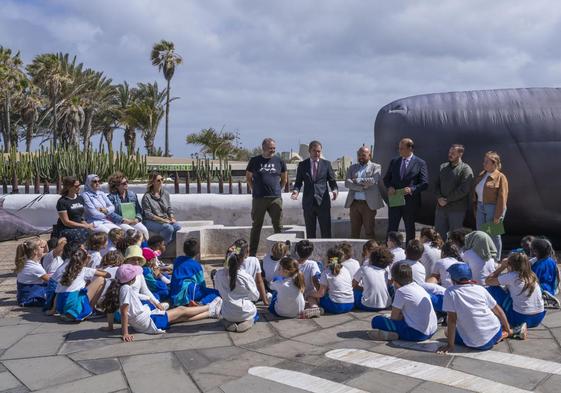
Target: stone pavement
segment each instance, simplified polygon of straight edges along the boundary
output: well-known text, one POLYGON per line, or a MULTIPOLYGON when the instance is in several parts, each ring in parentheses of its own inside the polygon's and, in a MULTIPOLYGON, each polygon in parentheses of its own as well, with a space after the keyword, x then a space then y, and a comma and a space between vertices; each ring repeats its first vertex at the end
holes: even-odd
MULTIPOLYGON (((509 340, 498 345, 491 354, 504 355, 500 360, 470 354, 440 355, 368 340, 365 333, 374 313, 359 312, 308 320, 278 320, 261 308, 261 320, 249 331, 241 334, 225 332, 219 321, 212 320, 174 325, 165 335, 153 336, 136 334, 134 343, 122 343, 117 329, 111 334, 98 331, 105 321, 96 320, 75 324, 64 323, 53 317, 45 317, 39 310, 18 308, 15 303, 15 278, 12 272, 14 242, 0 243, 0 391, 19 392, 35 391, 56 392, 224 392, 397 392, 526 391, 558 392, 561 385, 561 311, 549 311, 543 325, 531 331, 528 341, 509 340), (352 351, 332 351, 338 349, 360 349, 368 352, 352 351), (548 361, 539 362, 530 358, 548 361)), ((443 339, 443 331, 441 327, 435 339, 443 339)))

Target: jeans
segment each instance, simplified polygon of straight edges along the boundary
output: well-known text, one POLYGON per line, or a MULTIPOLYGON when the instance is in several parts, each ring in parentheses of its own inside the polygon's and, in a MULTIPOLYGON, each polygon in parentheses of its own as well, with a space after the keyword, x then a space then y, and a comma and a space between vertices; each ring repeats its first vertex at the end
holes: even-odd
POLYGON ((463 223, 465 216, 465 210, 452 210, 444 208, 437 206, 435 212, 435 218, 434 223, 436 231, 439 233, 444 241, 447 239, 447 234, 452 231, 463 227, 463 223))
POLYGON ((174 241, 176 236, 176 232, 181 229, 180 225, 176 223, 171 224, 165 223, 165 224, 150 220, 144 220, 143 222, 148 231, 157 233, 165 238, 166 244, 170 244, 174 241))
MULTIPOLYGON (((496 204, 485 204, 481 202, 477 202, 476 222, 476 226, 479 231, 482 224, 487 223, 492 223, 494 219, 496 207, 496 204)), ((497 250, 497 260, 500 261, 502 253, 502 243, 501 234, 496 236, 491 236, 494 244, 497 250)))

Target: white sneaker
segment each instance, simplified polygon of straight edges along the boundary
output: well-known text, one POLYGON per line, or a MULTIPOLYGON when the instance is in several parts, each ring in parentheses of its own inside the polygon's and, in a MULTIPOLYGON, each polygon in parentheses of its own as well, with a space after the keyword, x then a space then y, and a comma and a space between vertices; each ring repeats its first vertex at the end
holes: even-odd
POLYGON ((222 300, 220 297, 216 297, 210 304, 209 302, 209 316, 210 318, 219 319, 221 318, 221 314, 222 300))
POLYGON ((542 294, 546 308, 559 309, 561 308, 561 302, 553 295, 547 291, 543 291, 542 294))

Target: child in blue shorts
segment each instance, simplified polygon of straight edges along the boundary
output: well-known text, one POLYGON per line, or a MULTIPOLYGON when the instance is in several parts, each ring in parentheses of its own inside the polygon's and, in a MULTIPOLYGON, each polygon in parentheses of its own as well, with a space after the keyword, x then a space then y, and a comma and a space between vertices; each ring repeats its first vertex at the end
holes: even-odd
POLYGON ((536 275, 532 272, 528 257, 523 252, 517 252, 511 254, 508 258, 503 260, 497 270, 486 278, 487 289, 498 303, 503 309, 511 326, 513 326, 513 338, 518 338, 523 340, 527 338, 527 329, 538 326, 545 317, 544 302, 541 289, 536 275))
POLYGON ((137 292, 132 286, 137 277, 142 275, 142 267, 135 265, 125 264, 118 267, 115 279, 108 290, 102 306, 108 313, 108 326, 101 330, 113 331, 113 315, 119 308, 121 316, 122 339, 126 342, 134 341, 129 331, 129 325, 133 327, 136 332, 150 334, 162 334, 171 324, 183 322, 195 321, 208 318, 216 318, 220 315, 221 299, 217 299, 208 305, 195 307, 179 307, 165 311, 150 307, 142 303, 137 292))
POLYGON ((448 272, 454 285, 446 289, 443 301, 443 311, 447 312, 447 336, 448 344, 441 348, 440 353, 453 352, 456 345, 463 345, 474 349, 483 350, 491 349, 496 344, 511 334, 510 326, 505 314, 502 309, 492 297, 485 287, 478 285, 474 283, 471 269, 468 264, 458 263, 449 267, 448 272))
POLYGON ((326 312, 334 314, 339 314, 348 312, 352 310, 354 306, 354 296, 352 284, 352 278, 348 269, 343 267, 342 262, 344 259, 344 253, 337 247, 332 247, 327 252, 327 258, 328 264, 326 269, 322 272, 319 280, 320 288, 316 295, 319 300, 320 307, 326 312))
POLYGON ((199 253, 199 244, 197 240, 193 238, 187 238, 183 245, 184 256, 179 256, 175 259, 170 287, 170 298, 172 307, 186 305, 205 305, 210 303, 219 296, 219 292, 215 289, 207 288, 203 269, 200 263, 195 259, 199 253))
POLYGON ((413 281, 413 272, 411 266, 403 262, 393 264, 391 271, 393 284, 396 289, 390 318, 383 316, 377 316, 373 318, 372 325, 373 331, 367 332, 370 338, 376 340, 394 340, 398 339, 410 341, 423 341, 429 339, 437 331, 437 318, 431 302, 429 294, 419 285, 413 281))

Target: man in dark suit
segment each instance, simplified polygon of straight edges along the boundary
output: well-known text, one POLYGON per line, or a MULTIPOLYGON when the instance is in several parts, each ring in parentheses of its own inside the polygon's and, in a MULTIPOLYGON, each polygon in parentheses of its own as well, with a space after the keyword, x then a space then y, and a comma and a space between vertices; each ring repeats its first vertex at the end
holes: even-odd
POLYGON ((319 141, 312 141, 309 145, 309 150, 310 158, 306 159, 299 163, 296 176, 293 192, 291 196, 292 200, 297 200, 303 184, 304 188, 302 201, 307 237, 312 238, 316 238, 316 220, 319 224, 322 238, 331 238, 331 218, 330 211, 331 205, 328 184, 332 192, 332 199, 335 200, 338 194, 338 189, 333 170, 329 161, 321 158, 322 146, 319 141))
POLYGON ((388 232, 398 230, 399 223, 403 217, 406 231, 406 243, 415 238, 415 224, 417 211, 421 205, 421 192, 428 188, 428 169, 425 161, 413 154, 414 146, 413 140, 404 137, 399 144, 399 157, 392 159, 383 180, 389 195, 393 195, 399 189, 403 189, 405 196, 405 206, 389 207, 389 213, 388 232))

